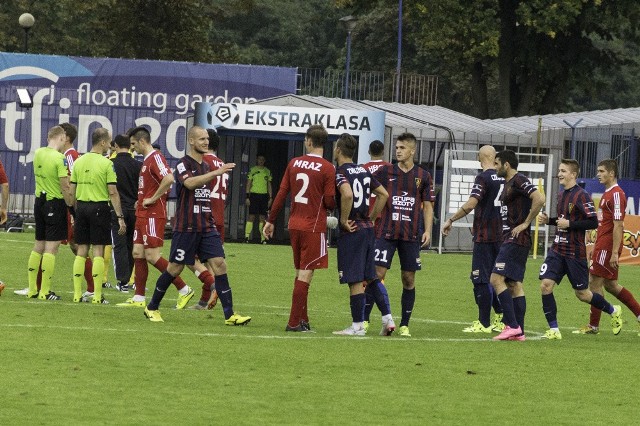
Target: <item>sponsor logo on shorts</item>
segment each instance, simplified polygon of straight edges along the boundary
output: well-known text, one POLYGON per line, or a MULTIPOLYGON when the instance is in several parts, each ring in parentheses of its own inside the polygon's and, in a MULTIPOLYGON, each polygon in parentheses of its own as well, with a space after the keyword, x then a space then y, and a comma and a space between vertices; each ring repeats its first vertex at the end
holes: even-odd
POLYGON ((496 263, 495 266, 496 269, 500 271, 504 270, 505 266, 505 263, 496 263))
POLYGON ((475 277, 479 277, 480 273, 480 271, 478 270, 474 270, 473 269, 472 274, 475 277))

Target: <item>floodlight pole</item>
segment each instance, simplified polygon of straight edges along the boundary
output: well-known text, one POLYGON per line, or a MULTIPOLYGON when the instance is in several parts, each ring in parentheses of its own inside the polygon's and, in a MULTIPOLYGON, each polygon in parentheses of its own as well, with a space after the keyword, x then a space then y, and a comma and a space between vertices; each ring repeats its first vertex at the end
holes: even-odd
POLYGON ((575 133, 576 127, 584 120, 581 117, 578 121, 573 124, 571 124, 566 120, 562 119, 564 123, 571 128, 571 157, 572 159, 576 159, 576 146, 575 133))
POLYGON ((24 52, 28 54, 28 46, 29 32, 35 23, 35 18, 29 13, 24 13, 18 18, 19 25, 23 28, 25 36, 24 37, 24 52))
POLYGON ((343 97, 346 99, 350 99, 349 89, 350 75, 351 44, 351 33, 356 28, 357 18, 351 15, 347 16, 343 17, 339 20, 343 25, 347 32, 346 47, 347 48, 346 57, 345 78, 344 93, 343 97))
POLYGON ((402 18, 403 4, 403 0, 399 0, 398 21, 398 30, 397 53, 396 80, 395 102, 399 102, 400 96, 400 74, 401 70, 402 48, 402 18))

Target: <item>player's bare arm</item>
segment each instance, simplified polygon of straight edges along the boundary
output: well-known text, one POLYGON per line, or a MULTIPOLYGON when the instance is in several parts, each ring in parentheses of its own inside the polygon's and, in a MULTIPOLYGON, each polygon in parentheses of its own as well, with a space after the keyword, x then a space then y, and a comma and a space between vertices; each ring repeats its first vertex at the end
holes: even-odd
POLYGON ((375 196, 374 206, 370 214, 370 219, 373 223, 377 219, 387 202, 389 195, 385 188, 381 185, 372 191, 375 196))
POLYGON ((619 257, 618 250, 621 244, 624 232, 624 225, 623 221, 619 221, 613 220, 613 242, 610 261, 609 263, 612 268, 617 269, 619 266, 619 257))
POLYGON ((121 206, 119 194, 116 187, 115 183, 113 184, 108 184, 108 188, 111 204, 118 218, 119 227, 118 232, 119 235, 124 235, 126 232, 126 224, 124 220, 123 212, 121 206))
POLYGON ((534 218, 536 218, 545 204, 545 199, 541 192, 536 190, 529 195, 529 197, 532 201, 531 209, 527 217, 523 223, 513 228, 511 235, 515 238, 523 231, 529 227, 534 218))
POLYGON ((160 183, 158 188, 152 197, 143 199, 143 207, 146 208, 155 203, 159 199, 168 191, 175 180, 173 174, 169 173, 163 177, 160 183))
POLYGON ((189 177, 183 183, 186 188, 190 190, 201 187, 211 181, 217 176, 223 175, 231 170, 235 167, 236 163, 225 163, 223 166, 216 170, 207 173, 203 175, 189 177))
POLYGON ((357 227, 354 222, 349 220, 349 216, 351 212, 353 203, 353 192, 349 184, 345 183, 339 186, 341 204, 340 209, 340 225, 343 230, 349 232, 353 232, 357 230, 357 227))
POLYGON ((429 245, 431 240, 431 231, 433 223, 434 207, 434 203, 430 201, 424 201, 423 204, 423 211, 424 225, 425 229, 421 239, 421 247, 425 247, 429 245))
POLYGON ((452 227, 452 223, 464 217, 474 210, 478 203, 478 199, 474 197, 470 197, 460 209, 451 217, 444 222, 442 230, 442 234, 447 237, 452 227))

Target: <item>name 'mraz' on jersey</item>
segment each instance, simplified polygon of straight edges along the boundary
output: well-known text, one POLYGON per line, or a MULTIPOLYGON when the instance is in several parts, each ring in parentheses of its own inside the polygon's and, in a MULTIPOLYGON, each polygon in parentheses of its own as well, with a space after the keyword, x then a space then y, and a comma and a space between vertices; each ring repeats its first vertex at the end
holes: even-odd
POLYGON ((152 150, 144 159, 138 180, 138 202, 136 212, 136 217, 143 217, 166 218, 166 208, 168 192, 151 205, 146 208, 143 205, 143 199, 152 197, 160 186, 160 183, 165 176, 171 173, 171 171, 164 156, 156 150, 152 150))
POLYGON ((322 233, 326 232, 326 212, 333 209, 335 205, 335 166, 318 155, 307 154, 300 157, 292 158, 287 167, 271 209, 267 221, 273 224, 284 204, 287 194, 291 194, 291 204, 288 228, 295 230, 322 233))
POLYGON ((418 241, 422 238, 419 231, 423 226, 423 220, 422 202, 435 202, 435 197, 432 180, 430 173, 420 167, 415 166, 406 173, 396 164, 379 168, 374 176, 387 190, 389 197, 380 217, 376 222, 376 237, 381 238, 408 241, 418 241))
POLYGON ((612 251, 616 250, 620 251, 622 247, 622 240, 619 248, 613 248, 613 237, 614 221, 624 221, 627 201, 624 191, 616 184, 605 190, 600 200, 598 214, 597 212, 598 220, 597 237, 594 250, 607 250, 612 251))
POLYGON ((502 228, 505 230, 504 239, 504 243, 512 243, 527 247, 531 247, 531 232, 529 226, 524 230, 515 238, 511 236, 511 230, 525 221, 531 209, 532 201, 529 195, 538 189, 531 182, 524 174, 516 173, 511 180, 505 183, 501 199, 503 206, 503 219, 507 225, 502 228))
MULTIPOLYGON (((211 191, 211 204, 215 223, 219 225, 224 225, 224 212, 226 199, 228 192, 228 183, 229 177, 228 172, 222 175, 216 176, 212 182, 213 187, 211 191)), ((222 167, 225 163, 218 157, 212 153, 208 153, 203 155, 203 160, 208 163, 211 171, 214 171, 222 167)))
POLYGON ((184 186, 184 183, 188 178, 203 175, 211 171, 208 163, 204 160, 200 163, 190 156, 184 156, 177 165, 175 173, 177 182, 176 189, 177 199, 174 231, 179 232, 210 232, 215 230, 215 227, 211 204, 211 193, 214 183, 210 182, 198 188, 191 190, 184 186))
MULTIPOLYGON (((363 165, 373 176, 379 168, 392 165, 392 164, 383 160, 373 160, 363 165)), ((373 209, 375 202, 376 195, 373 193, 371 193, 369 204, 369 214, 373 209)))
POLYGON ((337 168, 336 173, 336 178, 337 210, 339 214, 342 201, 339 192, 340 186, 345 184, 351 187, 353 194, 352 208, 348 219, 355 221, 358 228, 372 228, 373 224, 369 218, 369 202, 372 191, 380 186, 380 184, 365 167, 351 163, 345 163, 337 168))
POLYGON ((502 203, 500 199, 504 186, 505 182, 504 178, 497 176, 496 172, 491 168, 477 175, 471 191, 470 196, 478 200, 478 203, 474 209, 474 215, 472 231, 473 241, 483 243, 502 241, 503 233, 503 220, 501 212, 502 203))
MULTIPOLYGON (((557 211, 557 217, 567 219, 571 222, 593 218, 597 216, 591 196, 583 189, 575 184, 572 188, 566 189, 558 194, 557 211)), ((564 256, 576 258, 586 258, 585 231, 580 229, 561 229, 557 227, 552 248, 552 250, 564 256)))

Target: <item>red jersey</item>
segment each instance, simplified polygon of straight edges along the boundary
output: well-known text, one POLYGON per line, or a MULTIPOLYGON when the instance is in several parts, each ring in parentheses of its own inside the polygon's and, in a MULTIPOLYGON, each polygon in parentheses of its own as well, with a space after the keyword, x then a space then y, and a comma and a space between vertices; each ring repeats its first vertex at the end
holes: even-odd
MULTIPOLYGON (((378 169, 385 166, 392 165, 391 163, 381 160, 373 160, 363 165, 373 176, 378 169)), ((373 209, 375 202, 376 195, 372 192, 370 196, 369 203, 369 215, 373 209)))
MULTIPOLYGON (((217 176, 213 181, 213 187, 210 194, 211 200, 211 206, 214 220, 217 225, 224 225, 224 212, 226 199, 228 191, 228 184, 229 176, 227 172, 221 176, 217 176)), ((214 171, 222 167, 225 163, 218 157, 212 153, 208 153, 203 155, 203 161, 208 163, 211 171, 214 171)))
POLYGON ((625 216, 626 204, 626 196, 623 190, 616 184, 611 187, 606 189, 600 200, 598 214, 598 221, 597 236, 594 251, 603 250, 610 251, 616 249, 620 252, 622 248, 622 240, 620 247, 613 248, 613 237, 614 221, 623 221, 625 216))
POLYGON ((71 173, 76 159, 80 156, 78 152, 72 147, 65 151, 64 154, 65 158, 67 162, 68 175, 71 176, 71 173))
POLYGON ((166 218, 166 203, 168 195, 168 191, 153 204, 144 209, 142 201, 146 198, 151 198, 159 188, 161 180, 167 175, 172 173, 163 155, 158 150, 152 150, 144 159, 140 172, 138 184, 138 203, 136 211, 136 217, 145 217, 166 218))
POLYGON ((288 164, 278 192, 269 214, 268 222, 273 223, 284 205, 287 194, 291 192, 291 207, 288 228, 294 230, 322 233, 326 232, 326 211, 335 208, 335 166, 317 154, 307 154, 300 157, 293 158, 288 164))

